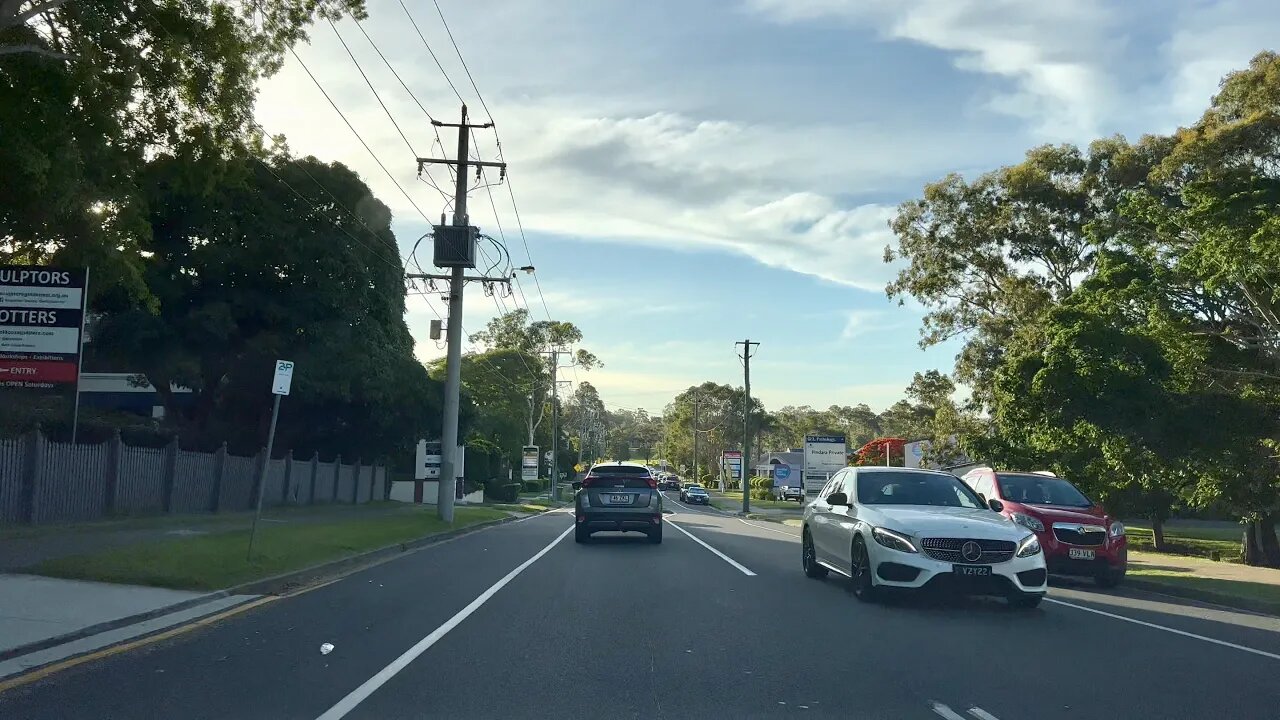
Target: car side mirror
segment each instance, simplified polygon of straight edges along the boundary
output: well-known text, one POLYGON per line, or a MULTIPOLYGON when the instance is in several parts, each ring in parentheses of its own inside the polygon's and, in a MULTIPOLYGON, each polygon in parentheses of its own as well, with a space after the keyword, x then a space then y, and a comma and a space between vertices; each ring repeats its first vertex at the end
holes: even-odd
POLYGON ((581 481, 573 481, 571 484, 572 488, 575 492, 579 491, 581 488, 581 481))
POLYGON ((1002 512, 1003 508, 1002 502, 996 499, 992 499, 988 501, 988 505, 992 511, 997 512, 1002 512))
POLYGON ((826 501, 830 506, 849 506, 849 501, 847 495, 842 492, 834 492, 827 496, 826 501))

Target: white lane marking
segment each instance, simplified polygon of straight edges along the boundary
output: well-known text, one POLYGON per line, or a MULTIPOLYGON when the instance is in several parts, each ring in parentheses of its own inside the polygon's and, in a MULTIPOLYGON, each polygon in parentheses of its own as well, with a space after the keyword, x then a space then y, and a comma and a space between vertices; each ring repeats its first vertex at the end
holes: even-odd
POLYGON ((999 720, 999 719, 982 709, 977 707, 974 707, 967 710, 969 714, 980 720, 999 720))
POLYGON ((1067 602, 1050 598, 1044 598, 1048 602, 1077 609, 1115 619, 1151 628, 1165 631, 1170 633, 1203 641, 1214 644, 1239 650, 1276 660, 1280 660, 1280 654, 1273 653, 1169 627, 1136 619, 1113 613, 1067 602))
POLYGON ((512 580, 549 551, 574 530, 574 526, 570 526, 541 550, 515 568, 473 600, 464 608, 342 699, 317 719, 320 720, 340 720, 377 690, 483 605, 512 580))
POLYGON ((752 571, 705 542, 681 527, 674 521, 666 521, 670 525, 710 551, 749 577, 757 575, 752 571))
POLYGON ((800 539, 800 535, 798 534, 787 532, 749 522, 738 517, 738 521, 746 525, 769 531, 777 534, 784 535, 793 539, 800 539))
POLYGON ((932 702, 931 705, 932 710, 938 715, 949 720, 966 720, 964 717, 956 713, 944 704, 937 702, 932 702))

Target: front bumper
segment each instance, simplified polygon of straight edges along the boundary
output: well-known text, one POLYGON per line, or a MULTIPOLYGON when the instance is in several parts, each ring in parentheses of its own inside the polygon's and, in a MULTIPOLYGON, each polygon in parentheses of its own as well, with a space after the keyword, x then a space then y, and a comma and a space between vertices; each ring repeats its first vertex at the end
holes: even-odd
POLYGON ((709 505, 709 497, 703 496, 690 496, 684 501, 688 504, 698 504, 709 505))
POLYGON ((1094 576, 1108 572, 1121 572, 1127 569, 1127 541, 1123 538, 1109 538, 1103 546, 1076 546, 1058 542, 1051 532, 1037 533, 1043 549, 1049 571, 1055 574, 1078 576, 1094 576), (1079 559, 1070 557, 1072 548, 1094 551, 1094 559, 1079 559))
POLYGON ((1046 560, 1043 552, 1026 558, 1015 557, 1007 561, 983 566, 991 568, 991 575, 982 577, 961 576, 954 573, 956 563, 937 560, 922 553, 907 553, 883 547, 872 538, 867 538, 868 552, 876 582, 878 586, 911 589, 942 587, 972 595, 1005 595, 1012 591, 1024 593, 1047 593, 1047 577, 1046 560))

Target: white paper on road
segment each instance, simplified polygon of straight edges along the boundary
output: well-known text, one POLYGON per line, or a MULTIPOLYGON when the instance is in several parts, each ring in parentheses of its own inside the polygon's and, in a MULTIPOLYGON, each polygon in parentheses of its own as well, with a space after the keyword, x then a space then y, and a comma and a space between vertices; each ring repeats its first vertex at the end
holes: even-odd
POLYGON ((334 645, 330 643, 323 643, 320 647, 320 652, 322 655, 326 655, 333 651, 334 645))

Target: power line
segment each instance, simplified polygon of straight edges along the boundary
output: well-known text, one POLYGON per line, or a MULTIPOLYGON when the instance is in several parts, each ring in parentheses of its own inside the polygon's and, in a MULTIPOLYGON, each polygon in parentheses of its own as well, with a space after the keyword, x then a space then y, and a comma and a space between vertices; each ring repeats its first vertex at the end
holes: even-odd
POLYGON ((444 16, 439 4, 437 0, 432 0, 435 7, 451 43, 476 94, 491 123, 493 123, 493 116, 480 92, 455 39, 444 16))
POLYGON ((343 121, 378 165, 411 205, 422 217, 427 223, 431 223, 431 221, 385 166, 327 92, 312 72, 291 47, 290 52, 343 121))
POLYGON ((461 95, 419 28, 408 8, 402 0, 400 0, 400 4, 414 29, 433 60, 460 102, 467 103, 461 95))

